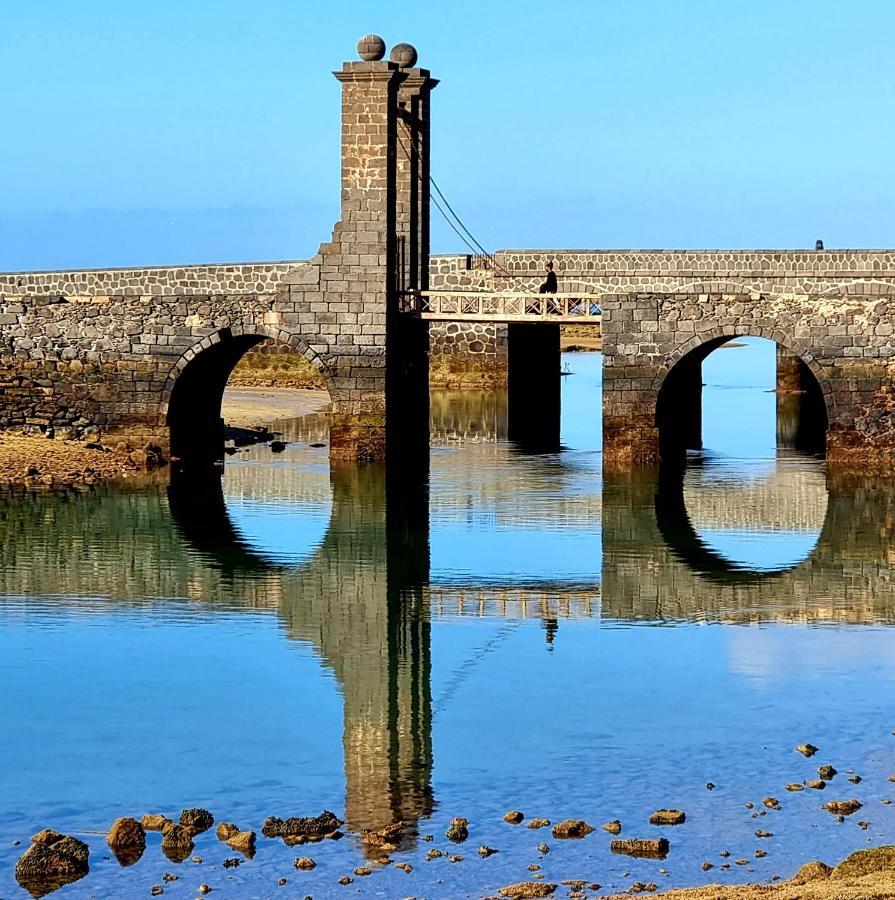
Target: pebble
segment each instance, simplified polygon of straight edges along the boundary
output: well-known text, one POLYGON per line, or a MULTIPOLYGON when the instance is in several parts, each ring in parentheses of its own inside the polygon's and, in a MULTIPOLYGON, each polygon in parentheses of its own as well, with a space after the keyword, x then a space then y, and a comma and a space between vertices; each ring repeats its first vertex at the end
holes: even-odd
POLYGON ((847 780, 852 783, 857 784, 861 783, 862 779, 860 775, 855 774, 850 776, 847 780))
POLYGON ((510 824, 520 824, 524 819, 524 813, 518 810, 511 810, 504 814, 503 819, 510 824))
POLYGON ((569 819, 559 823, 553 827, 552 834, 555 839, 565 839, 582 838, 592 833, 595 829, 585 821, 581 820, 573 820, 569 819))
POLYGON ((797 783, 790 783, 785 786, 785 789, 790 792, 800 792, 804 790, 804 785, 797 783))
POLYGON ((287 879, 283 877, 280 877, 277 882, 279 886, 285 886, 287 883, 287 879))
POLYGON ((540 870, 541 866, 537 864, 533 863, 528 865, 528 870, 532 872, 536 872, 540 870))
POLYGON ((164 882, 173 882, 179 880, 179 876, 173 873, 166 873, 163 877, 164 882))
POLYGON ((533 817, 527 824, 527 828, 532 829, 538 829, 550 826, 551 822, 547 819, 539 817, 533 817))
POLYGON ((779 809, 780 807, 779 801, 775 798, 770 796, 762 799, 762 802, 764 806, 770 809, 779 809))
POLYGON ((761 849, 757 849, 754 854, 756 858, 763 858, 767 856, 767 851, 761 849))
POLYGON ((701 864, 702 871, 708 871, 714 867, 714 866, 711 862, 705 861, 701 864))
POLYGON ((710 782, 709 781, 706 785, 706 789, 710 791, 714 790, 716 786, 714 783, 710 782))
POLYGON ((686 817, 683 811, 671 809, 659 809, 650 816, 649 823, 653 825, 668 826, 672 826, 682 824, 685 822, 686 817))
POLYGON ((365 866, 360 866, 362 867, 357 867, 354 871, 354 875, 360 877, 364 877, 369 876, 373 873, 370 868, 365 866))
POLYGON ((394 863, 394 867, 405 872, 409 874, 414 870, 411 864, 407 862, 394 863))
POLYGON ((628 855, 637 857, 656 858, 664 859, 669 849, 669 842, 664 838, 657 839, 618 839, 611 842, 610 848, 613 853, 628 855))
POLYGON ((863 830, 867 830, 870 824, 867 820, 863 820, 858 822, 858 826, 863 830))
POLYGON ((745 804, 745 808, 750 810, 754 808, 754 804, 752 802, 748 802, 745 804))
POLYGON ((494 854, 498 853, 500 851, 498 849, 489 847, 485 845, 483 845, 478 848, 478 854, 484 858, 487 858, 494 854))
POLYGON ((164 890, 161 885, 153 885, 150 890, 151 896, 159 896, 164 894, 164 890))
POLYGON ((809 788, 816 790, 824 790, 826 787, 826 782, 822 780, 818 779, 816 780, 806 780, 805 785, 809 788))
POLYGON ((224 869, 235 868, 239 867, 241 862, 239 858, 226 858, 222 864, 224 869))
POLYGON ((547 854, 551 851, 549 845, 542 841, 537 847, 538 851, 543 854, 547 854))
POLYGON ((831 765, 821 765, 817 770, 820 778, 825 781, 829 781, 833 779, 836 774, 838 774, 837 770, 831 765))
POLYGON ((823 805, 823 808, 835 815, 847 816, 852 814, 863 806, 856 798, 842 801, 830 801, 823 805))
POLYGON ((353 879, 346 875, 342 875, 338 880, 339 885, 348 885, 353 883, 353 879))
POLYGON ((452 855, 448 857, 450 863, 455 864, 464 861, 464 857, 461 855, 452 855))
POLYGON ((427 861, 443 857, 444 853, 440 850, 436 848, 432 848, 428 850, 424 858, 426 862, 427 861))
POLYGON ((622 829, 621 821, 617 819, 606 823, 601 826, 603 830, 614 835, 618 835, 622 829))
POLYGON ((806 757, 810 757, 817 753, 819 748, 809 743, 796 745, 796 750, 804 756, 806 757))
POLYGON ((203 895, 209 894, 213 890, 207 883, 201 883, 198 889, 198 892, 203 895))
POLYGON ((310 857, 303 856, 297 858, 293 861, 293 865, 296 869, 303 870, 313 870, 316 866, 316 862, 310 857))
POLYGON ((758 838, 770 838, 774 836, 773 833, 761 830, 756 830, 755 835, 758 838))

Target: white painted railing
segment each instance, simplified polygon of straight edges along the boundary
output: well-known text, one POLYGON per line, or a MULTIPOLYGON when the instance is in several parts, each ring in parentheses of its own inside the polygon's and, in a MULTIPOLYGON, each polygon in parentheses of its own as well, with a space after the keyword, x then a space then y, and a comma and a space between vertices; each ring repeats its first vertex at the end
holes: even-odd
POLYGON ((572 293, 547 294, 518 292, 491 292, 452 290, 435 290, 431 291, 409 291, 401 295, 400 312, 430 320, 453 321, 459 320, 501 322, 520 322, 541 320, 567 324, 600 324, 602 312, 598 296, 594 294, 572 293))

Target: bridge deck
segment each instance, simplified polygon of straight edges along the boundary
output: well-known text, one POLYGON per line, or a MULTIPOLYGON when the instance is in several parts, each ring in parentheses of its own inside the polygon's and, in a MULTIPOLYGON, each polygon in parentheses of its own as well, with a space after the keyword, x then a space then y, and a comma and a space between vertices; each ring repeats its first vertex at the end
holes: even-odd
POLYGON ((446 289, 442 290, 404 292, 401 299, 401 312, 421 319, 437 321, 473 321, 499 323, 522 322, 548 322, 558 324, 601 324, 602 310, 597 295, 582 293, 559 293, 549 294, 518 292, 490 292, 446 289))

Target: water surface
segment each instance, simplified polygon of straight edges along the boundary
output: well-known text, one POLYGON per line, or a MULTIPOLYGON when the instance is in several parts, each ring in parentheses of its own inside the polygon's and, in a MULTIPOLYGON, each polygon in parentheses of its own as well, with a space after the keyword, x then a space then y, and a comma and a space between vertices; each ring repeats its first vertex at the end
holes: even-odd
POLYGON ((886 804, 893 749, 893 494, 883 482, 828 479, 822 460, 777 447, 772 345, 753 341, 711 355, 704 366, 704 445, 678 480, 600 475, 600 355, 567 355, 573 375, 563 380, 562 452, 532 456, 508 443, 506 398, 499 395, 434 395, 430 473, 402 529, 389 525, 384 471, 329 468, 325 415, 279 423, 290 444, 282 455, 260 445, 229 457, 222 478, 96 491, 80 496, 22 495, 0 505, 0 727, 0 898, 26 896, 11 876, 20 841, 44 826, 80 835, 91 844, 91 875, 58 893, 72 897, 144 896, 170 870, 180 875, 164 895, 191 897, 203 880, 226 897, 326 896, 356 889, 377 896, 475 897, 529 876, 535 862, 549 881, 581 877, 618 891, 641 879, 666 886, 787 876, 809 857, 835 862, 855 848, 890 841, 895 813, 886 804), (259 833, 258 856, 226 872, 219 864, 234 854, 206 833, 195 846, 204 863, 175 865, 162 857, 155 834, 137 865, 121 869, 97 834, 119 815, 177 811, 195 804, 259 833), (665 862, 613 857, 605 833, 568 843, 500 819, 510 807, 551 819, 622 820, 626 837, 668 836, 672 851, 665 862), (265 816, 311 815, 327 807, 347 821, 344 840, 291 850, 259 836, 265 816), (400 819, 408 823, 406 843, 392 858, 413 862, 411 876, 386 865, 344 889, 336 881, 365 860, 356 833, 400 819), (824 792, 788 793, 784 784, 814 777, 818 763, 832 763, 841 773, 824 792), (842 824, 820 808, 822 801, 858 797, 866 807, 842 824), (685 809, 687 824, 661 830, 646 823, 658 806, 685 809), (470 840, 457 848, 442 836, 454 815, 470 819, 470 840), (295 872, 290 861, 305 851, 319 863, 312 873, 295 872), (433 847, 465 856, 464 862, 422 858, 433 847), (805 740, 822 748, 810 761, 792 749, 805 740), (757 815, 766 795, 779 797, 782 810, 757 815), (486 860, 475 853, 483 843, 501 851, 486 860), (862 775, 860 785, 844 781, 849 768, 862 775))

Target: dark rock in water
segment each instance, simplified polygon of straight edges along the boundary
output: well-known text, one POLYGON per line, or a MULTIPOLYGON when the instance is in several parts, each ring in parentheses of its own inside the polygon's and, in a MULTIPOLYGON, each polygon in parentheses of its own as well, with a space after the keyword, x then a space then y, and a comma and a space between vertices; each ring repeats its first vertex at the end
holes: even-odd
POLYGON ((165 856, 172 862, 180 863, 188 858, 193 848, 193 833, 191 829, 179 824, 171 823, 163 833, 161 848, 165 856))
POLYGON ((823 808, 835 815, 847 816, 852 814, 863 806, 857 799, 849 799, 842 801, 830 801, 823 805, 823 808))
POLYGON ((235 455, 239 450, 235 447, 225 447, 224 450, 225 454, 230 455, 230 456, 235 455))
POLYGON ((397 849, 403 837, 403 822, 397 822, 375 830, 368 830, 361 833, 361 842, 367 846, 377 848, 385 852, 388 852, 397 849))
POLYGON ((518 810, 511 810, 504 814, 503 819, 510 824, 520 824, 524 819, 524 814, 518 810))
POLYGON ((141 824, 132 818, 126 817, 115 820, 107 836, 107 843, 121 866, 130 866, 137 862, 142 856, 145 850, 146 844, 145 832, 141 824))
POLYGON ((822 790, 826 788, 826 782, 820 779, 814 780, 805 780, 805 786, 812 789, 817 790, 822 790))
POLYGON ((684 811, 669 809, 660 809, 651 815, 649 821, 651 825, 679 825, 685 822, 686 817, 684 811))
POLYGON ((548 819, 540 817, 533 817, 527 824, 526 828, 533 829, 538 829, 550 826, 551 822, 548 819))
POLYGON ((603 830, 611 834, 616 835, 621 834, 622 826, 620 820, 617 819, 606 823, 601 826, 603 830))
POLYGON ((463 843, 468 839, 469 835, 466 819, 455 819, 446 833, 446 837, 454 843, 463 843))
POLYGON ((286 448, 286 443, 282 441, 278 440, 273 440, 270 445, 271 452, 278 453, 283 452, 286 448))
POLYGON ((756 830, 755 835, 758 838, 770 838, 774 836, 772 832, 765 831, 761 830, 756 830))
POLYGON ((238 832, 226 840, 227 845, 232 849, 243 854, 246 858, 250 859, 254 858, 255 852, 256 835, 254 831, 249 830, 238 832))
POLYGON ((368 867, 363 866, 357 867, 354 871, 354 875, 360 877, 365 877, 371 875, 373 871, 368 867))
POLYGON ((557 890, 557 884, 542 882, 522 882, 514 884, 508 885, 499 889, 498 894, 511 900, 531 900, 531 898, 542 898, 551 896, 557 890))
POLYGON ((62 835, 49 829, 44 830, 33 836, 31 845, 16 862, 15 875, 17 882, 34 897, 41 897, 65 885, 75 882, 89 873, 89 849, 86 844, 72 837, 62 835))
POLYGON ((216 836, 220 841, 225 842, 238 833, 239 829, 234 823, 222 822, 218 824, 216 831, 216 836))
POLYGON ((349 885, 353 883, 353 879, 349 876, 345 875, 340 877, 338 881, 339 884, 345 886, 349 885))
POLYGON ((227 869, 232 868, 237 868, 241 863, 241 859, 234 857, 225 859, 222 864, 223 868, 227 869))
POLYGON ((301 870, 311 870, 315 868, 317 864, 312 858, 304 856, 296 858, 293 862, 294 868, 301 870))
POLYGON ((786 790, 790 792, 802 792, 804 789, 804 785, 797 783, 790 783, 785 786, 786 790))
POLYGON ((478 854, 484 858, 486 858, 499 852, 498 849, 489 847, 485 845, 483 845, 478 848, 478 854))
POLYGON ((862 782, 862 777, 856 774, 852 774, 854 775, 849 776, 847 780, 854 784, 858 784, 862 782))
POLYGON ((810 757, 817 753, 819 748, 809 743, 796 745, 796 750, 804 756, 806 757, 810 757))
POLYGON ((179 880, 179 876, 175 874, 171 873, 167 873, 163 876, 163 880, 167 883, 174 882, 179 880))
POLYGON ((715 867, 710 861, 704 861, 701 865, 702 871, 708 871, 715 867))
POLYGON ((537 846, 538 851, 543 854, 547 854, 551 851, 549 845, 543 842, 537 846))
POLYGON ((170 819, 161 814, 147 814, 141 817, 141 825, 145 831, 157 831, 162 832, 168 824, 172 823, 170 819))
POLYGON ((767 851, 759 849, 755 851, 754 856, 759 859, 761 858, 765 858, 767 855, 767 851))
POLYGON ((856 851, 835 867, 835 873, 837 877, 859 877, 877 872, 890 871, 895 868, 895 846, 883 846, 878 848, 856 851))
POLYGON ((658 859, 666 859, 669 849, 669 841, 663 837, 658 839, 618 839, 611 842, 610 848, 613 853, 638 857, 658 859))
POLYGON ((164 890, 161 885, 153 885, 150 889, 150 896, 160 896, 164 894, 164 890))
POLYGON ((322 448, 326 446, 326 443, 317 442, 309 445, 310 447, 315 448, 322 448))
POLYGON ((265 821, 261 832, 267 837, 290 837, 323 838, 327 835, 337 830, 344 823, 331 812, 324 810, 319 816, 311 817, 291 817, 284 820, 276 817, 269 817, 265 821))
POLYGON ((709 781, 706 785, 706 789, 710 791, 714 790, 716 786, 714 783, 710 782, 709 781))
POLYGON ((817 770, 820 778, 825 781, 831 781, 838 771, 831 765, 822 765, 817 770))
POLYGON ((189 808, 182 811, 179 821, 180 825, 191 829, 194 836, 204 832, 211 828, 214 823, 214 819, 212 815, 209 811, 202 808, 189 808))
POLYGON ((554 838, 559 839, 582 838, 588 835, 594 831, 593 827, 583 820, 573 820, 569 819, 559 823, 553 827, 552 832, 554 838))
POLYGON ((867 830, 869 828, 870 824, 868 821, 864 820, 858 822, 858 826, 863 830, 867 830))
POLYGON ((777 798, 772 797, 767 797, 763 798, 762 802, 764 806, 770 809, 775 809, 775 810, 780 808, 780 804, 777 798))
POLYGON ((199 885, 198 889, 198 893, 205 895, 209 894, 213 890, 208 884, 204 883, 199 885))

